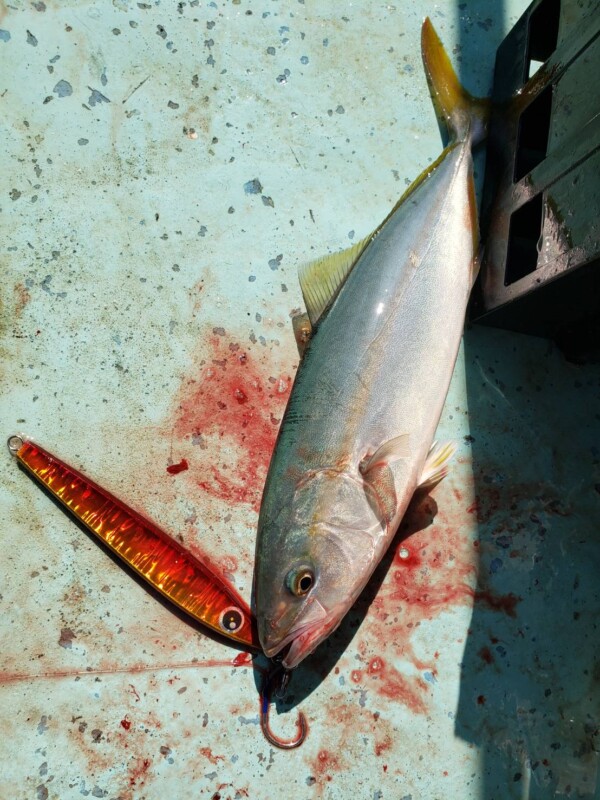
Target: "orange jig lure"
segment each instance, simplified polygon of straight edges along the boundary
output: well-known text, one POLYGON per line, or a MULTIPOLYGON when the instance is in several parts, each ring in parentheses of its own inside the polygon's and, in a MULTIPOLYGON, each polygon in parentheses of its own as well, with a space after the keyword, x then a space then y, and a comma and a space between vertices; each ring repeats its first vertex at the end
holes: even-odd
POLYGON ((31 441, 13 435, 8 441, 9 449, 21 465, 81 522, 142 578, 177 606, 196 620, 222 635, 251 648, 259 648, 254 617, 250 609, 233 588, 213 571, 153 523, 146 519, 101 487, 31 441))

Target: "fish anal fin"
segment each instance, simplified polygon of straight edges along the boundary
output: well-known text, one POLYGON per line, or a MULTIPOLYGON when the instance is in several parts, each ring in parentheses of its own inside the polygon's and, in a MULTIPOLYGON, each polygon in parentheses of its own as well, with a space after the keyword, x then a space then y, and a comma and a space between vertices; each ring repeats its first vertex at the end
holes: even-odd
POLYGON ((453 456, 456 450, 456 446, 452 441, 442 443, 434 442, 429 451, 417 488, 421 490, 427 490, 432 488, 436 485, 447 475, 449 463, 453 456))
POLYGON ((372 237, 372 233, 371 234, 345 250, 325 256, 301 266, 299 270, 299 279, 310 323, 314 327, 325 311, 336 297, 349 274, 372 237))

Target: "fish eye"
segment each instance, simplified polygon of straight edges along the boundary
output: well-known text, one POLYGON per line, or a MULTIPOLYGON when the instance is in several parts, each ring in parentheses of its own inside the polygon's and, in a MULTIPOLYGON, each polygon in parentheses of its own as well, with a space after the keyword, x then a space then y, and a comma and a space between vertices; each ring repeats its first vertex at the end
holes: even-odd
POLYGON ((221 614, 219 618, 219 625, 224 632, 229 633, 234 633, 240 629, 244 621, 244 614, 236 607, 227 607, 221 614))
POLYGON ((286 584, 291 593, 299 597, 308 594, 314 585, 315 579, 313 571, 308 567, 302 566, 302 567, 291 570, 286 577, 286 584))

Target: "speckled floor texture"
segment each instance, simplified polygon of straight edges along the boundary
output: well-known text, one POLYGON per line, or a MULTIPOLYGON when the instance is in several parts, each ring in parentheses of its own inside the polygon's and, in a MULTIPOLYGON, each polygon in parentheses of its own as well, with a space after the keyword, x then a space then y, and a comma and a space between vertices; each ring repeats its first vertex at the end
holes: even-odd
MULTIPOLYGON (((0 4, 0 89, 2 141, 0 208, 2 267, 0 434, 24 432, 178 536, 192 551, 208 553, 246 598, 250 597, 257 512, 270 452, 299 360, 289 317, 303 304, 296 276, 299 264, 363 237, 383 219, 405 188, 442 149, 420 59, 420 21, 429 13, 469 89, 484 94, 490 87, 495 49, 526 6, 526 2, 396 3, 271 0, 219 2, 6 0, 0 4), (190 468, 173 475, 166 468, 184 459, 190 468), (248 402, 233 401, 240 388, 248 402)), ((4 455, 0 457, 1 551, 0 799, 5 800, 312 798, 383 800, 540 800, 544 798, 598 798, 598 693, 600 369, 568 363, 549 341, 476 327, 467 330, 438 435, 460 443, 451 476, 411 508, 392 549, 366 592, 338 630, 294 675, 288 698, 271 715, 275 731, 292 736, 297 707, 305 713, 311 730, 303 747, 290 753, 270 748, 258 728, 257 676, 243 655, 171 612, 111 558, 4 455)))

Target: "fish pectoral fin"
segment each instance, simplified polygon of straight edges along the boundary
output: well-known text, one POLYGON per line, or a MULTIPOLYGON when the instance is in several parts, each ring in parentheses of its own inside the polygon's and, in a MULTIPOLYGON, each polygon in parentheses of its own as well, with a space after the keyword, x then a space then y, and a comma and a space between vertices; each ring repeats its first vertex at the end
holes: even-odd
POLYGON ((402 434, 386 442, 382 445, 372 454, 367 455, 359 464, 360 473, 364 476, 376 467, 389 466, 397 460, 407 458, 411 456, 410 439, 410 434, 402 434))
POLYGON ((335 298, 355 264, 372 237, 370 234, 346 250, 325 256, 301 266, 299 270, 299 279, 310 323, 314 327, 324 312, 335 298))
POLYGON ((364 485, 369 489, 367 496, 372 505, 373 509, 379 518, 387 524, 389 524, 397 512, 398 503, 393 472, 386 464, 380 464, 372 467, 363 477, 364 485))
POLYGON ((447 475, 449 463, 456 451, 456 445, 452 442, 448 442, 442 443, 434 442, 431 447, 428 454, 417 489, 431 489, 447 475))

